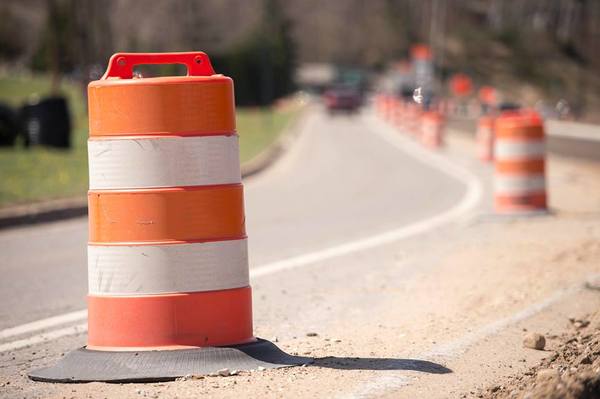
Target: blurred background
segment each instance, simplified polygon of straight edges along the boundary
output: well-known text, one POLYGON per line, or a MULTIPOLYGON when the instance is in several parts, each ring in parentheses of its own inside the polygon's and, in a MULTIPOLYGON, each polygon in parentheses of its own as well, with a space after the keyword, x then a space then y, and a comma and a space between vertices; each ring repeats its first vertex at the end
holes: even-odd
MULTIPOLYGON (((426 106, 436 103, 454 104, 454 117, 467 124, 492 108, 535 107, 547 118, 576 120, 600 124, 600 2, 596 0, 337 0, 326 1, 310 0, 171 0, 3 0, 0 4, 0 207, 83 195, 87 188, 87 139, 86 85, 102 76, 110 56, 116 52, 163 52, 201 50, 208 53, 217 72, 234 77, 242 161, 250 160, 266 148, 298 114, 308 98, 320 100, 331 111, 356 112, 374 91, 386 92, 426 106)), ((186 74, 176 66, 151 67, 137 71, 141 76, 186 74)))

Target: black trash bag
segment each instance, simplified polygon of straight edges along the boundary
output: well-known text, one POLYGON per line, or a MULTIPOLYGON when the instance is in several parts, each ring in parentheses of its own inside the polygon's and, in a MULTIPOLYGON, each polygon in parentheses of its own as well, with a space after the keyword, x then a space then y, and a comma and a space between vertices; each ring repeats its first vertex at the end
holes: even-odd
POLYGON ((70 148, 71 142, 71 118, 66 98, 57 96, 45 98, 38 102, 26 104, 21 108, 20 119, 25 142, 25 146, 40 145, 59 148, 70 148))
POLYGON ((18 119, 15 110, 14 110, 6 104, 0 102, 0 146, 13 146, 19 131, 18 119))

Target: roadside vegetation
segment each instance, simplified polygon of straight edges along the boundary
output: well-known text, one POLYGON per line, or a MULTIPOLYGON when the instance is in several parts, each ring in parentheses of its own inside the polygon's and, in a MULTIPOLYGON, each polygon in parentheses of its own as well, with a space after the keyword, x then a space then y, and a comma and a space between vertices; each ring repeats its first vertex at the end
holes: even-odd
MULTIPOLYGON (((21 140, 15 147, 0 147, 0 207, 16 204, 85 195, 88 185, 87 150, 86 146, 88 131, 83 88, 65 80, 62 85, 62 94, 68 98, 73 123, 72 138, 72 149, 63 150, 39 147, 25 148, 21 140)), ((276 139, 278 135, 299 112, 299 106, 293 104, 285 107, 243 108, 237 110, 237 130, 240 137, 241 162, 245 162, 258 154, 276 139)), ((34 100, 36 96, 42 96, 50 92, 50 79, 40 76, 5 77, 0 77, 0 101, 17 108, 26 101, 34 100)))

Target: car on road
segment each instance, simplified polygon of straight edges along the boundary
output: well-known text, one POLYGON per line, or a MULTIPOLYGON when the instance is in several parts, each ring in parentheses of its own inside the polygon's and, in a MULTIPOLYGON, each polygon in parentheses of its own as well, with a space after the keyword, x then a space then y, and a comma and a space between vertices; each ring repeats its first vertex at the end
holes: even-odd
POLYGON ((356 88, 348 86, 340 86, 336 87, 333 87, 325 91, 323 97, 325 105, 330 113, 342 111, 343 112, 354 112, 362 105, 362 97, 359 90, 356 88))

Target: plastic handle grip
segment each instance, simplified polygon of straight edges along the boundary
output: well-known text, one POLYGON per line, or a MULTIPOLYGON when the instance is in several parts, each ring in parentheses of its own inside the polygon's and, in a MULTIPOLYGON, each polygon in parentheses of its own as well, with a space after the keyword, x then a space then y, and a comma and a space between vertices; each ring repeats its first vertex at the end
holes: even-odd
POLYGON ((133 69, 135 65, 148 64, 182 64, 186 65, 188 72, 188 76, 209 76, 215 74, 208 56, 203 52, 177 52, 173 53, 116 53, 110 58, 108 68, 102 79, 114 77, 125 79, 131 79, 133 76, 133 69))

